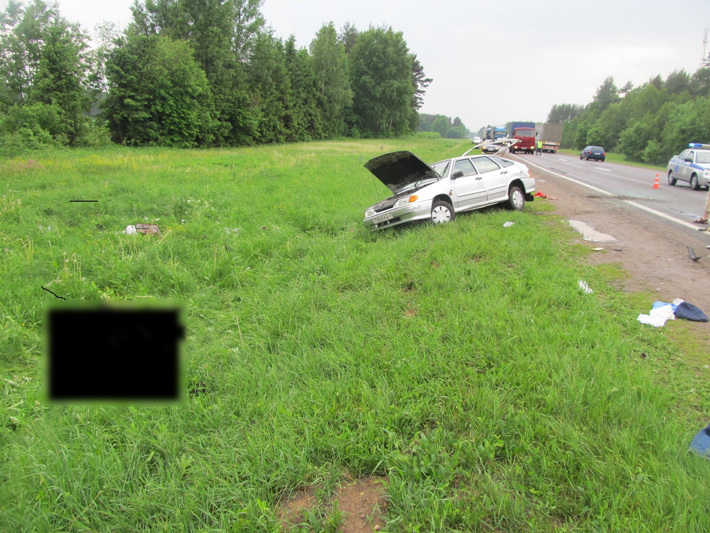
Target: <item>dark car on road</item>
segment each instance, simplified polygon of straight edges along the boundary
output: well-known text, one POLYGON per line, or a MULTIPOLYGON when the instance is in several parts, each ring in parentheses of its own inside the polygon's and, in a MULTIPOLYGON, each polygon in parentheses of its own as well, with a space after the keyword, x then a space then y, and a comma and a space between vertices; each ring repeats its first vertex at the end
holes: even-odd
POLYGON ((580 154, 580 159, 586 160, 593 159, 602 161, 605 161, 605 157, 606 153, 603 147, 595 146, 586 146, 580 154))

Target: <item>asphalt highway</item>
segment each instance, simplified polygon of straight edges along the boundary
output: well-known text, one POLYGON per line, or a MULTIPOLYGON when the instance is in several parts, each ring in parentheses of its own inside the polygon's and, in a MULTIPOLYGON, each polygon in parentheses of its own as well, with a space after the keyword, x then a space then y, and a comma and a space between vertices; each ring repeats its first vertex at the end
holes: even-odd
MULTIPOLYGON (((674 186, 668 185, 667 174, 647 168, 597 161, 584 161, 573 155, 545 153, 541 155, 519 155, 513 156, 532 168, 536 166, 558 176, 585 185, 591 193, 618 199, 638 208, 692 229, 699 228, 691 222, 702 213, 707 190, 694 191, 684 182, 679 182, 674 186), (659 179, 659 189, 653 188, 657 174, 659 179)), ((537 186, 541 191, 544 187, 537 186)))

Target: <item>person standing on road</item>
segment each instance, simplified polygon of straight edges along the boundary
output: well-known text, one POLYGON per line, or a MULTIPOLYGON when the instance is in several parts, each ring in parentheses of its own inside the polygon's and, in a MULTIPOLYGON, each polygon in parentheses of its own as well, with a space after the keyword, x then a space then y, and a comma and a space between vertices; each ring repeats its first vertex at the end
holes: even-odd
POLYGON ((708 193, 706 197, 704 213, 701 218, 697 218, 694 222, 700 224, 708 224, 708 219, 710 212, 710 187, 708 187, 708 193))
POLYGON ((538 137, 537 144, 536 153, 537 155, 541 155, 542 151, 542 142, 538 137))

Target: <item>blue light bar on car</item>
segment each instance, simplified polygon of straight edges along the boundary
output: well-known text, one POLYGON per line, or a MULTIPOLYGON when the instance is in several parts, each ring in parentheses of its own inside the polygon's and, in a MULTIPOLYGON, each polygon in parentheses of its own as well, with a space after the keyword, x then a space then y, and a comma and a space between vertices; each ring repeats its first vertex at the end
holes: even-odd
POLYGON ((710 149, 710 144, 693 143, 689 143, 689 147, 692 148, 710 149))

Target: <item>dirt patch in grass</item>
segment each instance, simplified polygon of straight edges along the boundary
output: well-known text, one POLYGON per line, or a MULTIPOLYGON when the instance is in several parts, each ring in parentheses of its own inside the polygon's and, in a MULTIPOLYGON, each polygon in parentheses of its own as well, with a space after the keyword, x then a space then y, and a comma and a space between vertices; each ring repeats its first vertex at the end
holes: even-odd
POLYGON ((304 522, 306 518, 306 514, 316 506, 317 502, 315 495, 315 488, 309 487, 304 490, 298 492, 289 500, 280 504, 276 511, 276 515, 281 525, 281 531, 289 531, 298 525, 304 522))
MULTIPOLYGON (((350 533, 378 531, 384 528, 385 523, 384 518, 387 505, 386 492, 386 478, 369 476, 355 480, 348 478, 336 490, 327 505, 328 509, 327 514, 331 519, 336 502, 340 517, 338 531, 350 533)), ((315 487, 310 487, 296 493, 290 500, 281 503, 275 512, 280 523, 282 531, 290 531, 302 524, 307 523, 308 514, 318 510, 318 500, 315 495, 316 491, 315 487)))
POLYGON ((333 499, 338 501, 338 508, 343 515, 343 520, 339 530, 348 533, 377 531, 384 528, 385 523, 383 519, 387 505, 385 487, 386 489, 386 479, 381 477, 367 477, 359 479, 352 483, 344 483, 336 492, 333 499))

